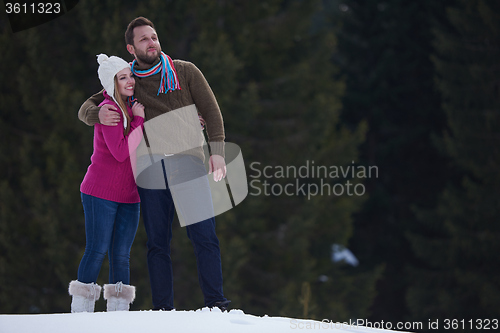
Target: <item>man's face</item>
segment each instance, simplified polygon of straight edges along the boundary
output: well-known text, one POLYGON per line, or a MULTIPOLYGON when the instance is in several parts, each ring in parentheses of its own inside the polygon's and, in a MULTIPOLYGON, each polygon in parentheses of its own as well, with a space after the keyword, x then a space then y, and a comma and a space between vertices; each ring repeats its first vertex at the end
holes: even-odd
POLYGON ((134 31, 134 45, 127 45, 127 50, 133 55, 134 55, 139 64, 145 64, 152 65, 159 57, 161 53, 161 48, 158 37, 155 30, 150 26, 145 25, 134 28, 133 33, 134 31))

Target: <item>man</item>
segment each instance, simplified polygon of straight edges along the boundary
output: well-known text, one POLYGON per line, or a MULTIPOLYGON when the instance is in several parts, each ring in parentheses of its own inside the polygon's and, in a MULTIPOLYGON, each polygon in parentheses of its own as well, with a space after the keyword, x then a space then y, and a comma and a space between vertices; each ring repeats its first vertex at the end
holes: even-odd
MULTIPOLYGON (((226 169, 224 158, 224 132, 222 116, 214 95, 203 75, 192 63, 172 59, 162 52, 158 36, 152 22, 142 16, 130 21, 125 34, 127 49, 135 58, 131 68, 136 77, 135 97, 145 106, 145 121, 144 130, 146 146, 142 155, 138 153, 136 171, 136 176, 148 241, 148 263, 154 310, 173 310, 173 276, 170 249, 174 211, 176 207, 181 223, 185 225, 196 254, 199 280, 206 306, 217 307, 225 311, 229 302, 223 295, 221 262, 219 242, 215 232, 215 222, 206 171, 203 165, 204 153, 199 140, 201 131, 198 113, 206 125, 212 155, 209 160, 209 174, 213 173, 214 181, 219 181, 225 177, 226 169)), ((79 111, 79 119, 91 126, 98 121, 104 125, 115 126, 121 116, 108 105, 98 108, 102 98, 100 93, 93 96, 82 105, 79 111)))

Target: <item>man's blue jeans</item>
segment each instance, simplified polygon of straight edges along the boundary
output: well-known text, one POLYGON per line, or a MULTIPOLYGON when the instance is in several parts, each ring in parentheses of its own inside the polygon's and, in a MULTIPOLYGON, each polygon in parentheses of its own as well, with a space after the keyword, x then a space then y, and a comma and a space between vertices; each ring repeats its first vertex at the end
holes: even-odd
MULTIPOLYGON (((143 219, 148 239, 147 245, 148 249, 147 257, 154 309, 173 309, 173 275, 170 246, 172 235, 172 225, 174 218, 175 206, 182 206, 180 202, 175 203, 168 183, 179 183, 179 179, 186 177, 186 173, 194 170, 186 171, 187 162, 192 161, 196 174, 206 178, 206 171, 201 161, 195 157, 189 156, 181 157, 168 157, 160 162, 164 173, 166 189, 149 189, 138 187, 143 215, 143 219), (176 163, 180 160, 184 163, 176 163)), ((226 300, 223 295, 223 283, 219 243, 215 229, 215 217, 211 218, 186 226, 187 234, 193 245, 197 261, 198 277, 201 289, 204 296, 205 306, 212 306, 217 302, 226 300)), ((207 194, 211 202, 209 190, 207 194)), ((208 179, 206 179, 208 190, 208 179)))
POLYGON ((81 193, 82 203, 84 208, 86 237, 86 245, 85 252, 79 266, 78 273, 78 281, 85 283, 89 283, 96 282, 104 259, 107 252, 109 260, 109 283, 113 284, 121 281, 125 284, 130 284, 130 252, 136 233, 138 226, 140 214, 140 203, 135 203, 131 204, 114 202, 81 193))

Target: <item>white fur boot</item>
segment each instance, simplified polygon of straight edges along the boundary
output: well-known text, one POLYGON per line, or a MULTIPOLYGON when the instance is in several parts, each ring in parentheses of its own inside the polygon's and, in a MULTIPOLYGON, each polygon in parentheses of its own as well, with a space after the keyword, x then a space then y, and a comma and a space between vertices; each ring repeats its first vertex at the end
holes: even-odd
POLYGON ((107 301, 107 311, 128 311, 131 304, 135 298, 135 287, 130 285, 126 285, 121 282, 114 284, 104 284, 104 297, 107 301))
POLYGON ((68 292, 72 296, 71 311, 72 313, 83 312, 94 312, 95 301, 96 301, 100 298, 101 288, 100 286, 94 283, 88 283, 86 284, 76 280, 70 282, 68 292))

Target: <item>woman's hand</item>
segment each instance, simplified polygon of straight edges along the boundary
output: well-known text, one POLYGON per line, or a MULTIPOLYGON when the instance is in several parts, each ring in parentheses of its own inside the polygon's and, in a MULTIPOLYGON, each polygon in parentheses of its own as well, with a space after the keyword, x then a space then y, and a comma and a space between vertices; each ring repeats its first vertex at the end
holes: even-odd
POLYGON ((139 116, 143 118, 145 117, 144 112, 144 106, 140 103, 136 102, 132 107, 132 112, 134 116, 139 116))

